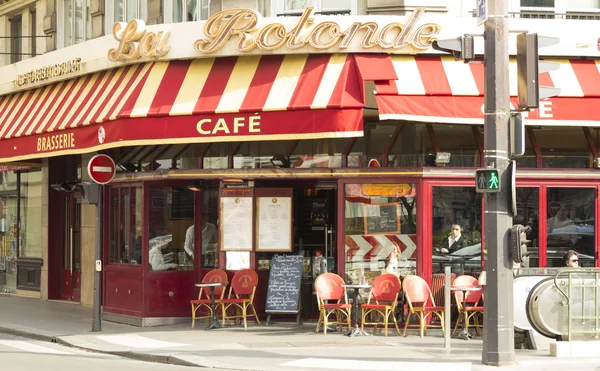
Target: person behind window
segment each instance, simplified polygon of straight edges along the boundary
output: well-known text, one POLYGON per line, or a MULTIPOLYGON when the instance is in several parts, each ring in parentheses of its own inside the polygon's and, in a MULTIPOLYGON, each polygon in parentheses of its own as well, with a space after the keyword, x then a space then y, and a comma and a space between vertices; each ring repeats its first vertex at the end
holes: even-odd
MULTIPOLYGON (((212 240, 216 237, 216 227, 214 224, 204 221, 204 225, 202 231, 202 245, 201 249, 202 253, 206 252, 207 246, 215 241, 212 240)), ((184 248, 187 254, 193 259, 194 257, 194 223, 187 229, 184 244, 184 248)), ((205 218, 202 219, 205 220, 205 218)))
POLYGON ((401 250, 399 246, 396 242, 392 242, 391 250, 388 256, 388 260, 386 268, 386 273, 398 274, 399 258, 401 255, 401 250))
POLYGON ((177 264, 173 263, 165 263, 165 260, 162 251, 163 248, 168 245, 168 242, 159 243, 155 244, 153 248, 149 252, 149 261, 151 265, 152 270, 155 271, 171 269, 177 268, 177 264))
POLYGON ((442 241, 442 246, 439 251, 444 254, 450 254, 455 252, 467 246, 466 240, 462 234, 462 227, 457 224, 452 224, 451 228, 451 232, 449 236, 442 241))
POLYGON ((574 223, 569 217, 570 209, 570 205, 567 203, 563 203, 560 209, 555 216, 551 217, 547 220, 548 245, 559 247, 564 246, 572 246, 576 243, 578 235, 577 229, 574 223))
POLYGON ((568 250, 564 255, 563 258, 565 266, 571 268, 579 268, 579 255, 576 251, 572 250, 568 250))

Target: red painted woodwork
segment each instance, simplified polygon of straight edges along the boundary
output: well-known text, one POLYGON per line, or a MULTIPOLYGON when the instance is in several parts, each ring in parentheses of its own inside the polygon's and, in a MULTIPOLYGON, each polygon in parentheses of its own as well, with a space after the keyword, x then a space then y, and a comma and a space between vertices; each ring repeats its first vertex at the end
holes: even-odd
POLYGON ((144 303, 144 317, 185 317, 190 316, 190 307, 189 300, 193 298, 196 293, 194 284, 196 283, 193 271, 162 271, 158 272, 149 272, 145 278, 145 288, 143 297, 144 303))
POLYGON ((104 272, 104 293, 103 308, 105 312, 121 314, 143 317, 143 288, 142 271, 139 266, 125 267, 120 267, 116 268, 109 265, 104 272))
POLYGON ((68 300, 71 298, 73 290, 72 286, 73 284, 72 279, 72 275, 70 270, 64 270, 63 268, 62 281, 62 299, 64 300, 68 300))

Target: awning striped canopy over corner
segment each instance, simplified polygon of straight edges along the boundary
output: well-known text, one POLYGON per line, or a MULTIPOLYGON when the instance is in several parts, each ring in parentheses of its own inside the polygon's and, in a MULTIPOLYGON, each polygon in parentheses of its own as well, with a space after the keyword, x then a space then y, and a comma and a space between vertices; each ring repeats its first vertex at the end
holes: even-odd
POLYGON ((233 57, 157 62, 133 65, 88 75, 31 90, 0 97, 0 144, 10 139, 15 145, 12 151, 0 145, 0 161, 39 157, 45 152, 57 154, 80 153, 111 147, 146 144, 165 144, 241 140, 264 140, 318 138, 362 135, 362 110, 364 106, 363 82, 354 56, 346 54, 326 55, 282 55, 233 57))
MULTIPOLYGON (((455 60, 449 56, 438 57, 432 56, 407 56, 393 55, 389 60, 397 74, 397 80, 376 81, 376 97, 381 119, 400 119, 416 121, 447 123, 483 124, 484 66, 482 60, 467 64, 455 60)), ((600 126, 600 112, 594 108, 600 103, 600 61, 586 60, 544 59, 561 64, 558 70, 540 74, 540 85, 560 88, 561 92, 559 96, 541 100, 540 107, 525 114, 526 123, 541 125, 582 126, 600 126)), ((517 69, 516 60, 511 60, 509 66, 509 87, 512 106, 517 107, 517 69)))

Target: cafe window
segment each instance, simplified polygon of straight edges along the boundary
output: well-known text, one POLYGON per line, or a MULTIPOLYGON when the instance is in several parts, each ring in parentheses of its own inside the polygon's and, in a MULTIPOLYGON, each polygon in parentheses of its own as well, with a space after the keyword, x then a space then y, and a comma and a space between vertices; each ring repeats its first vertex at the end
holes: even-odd
POLYGON ((20 15, 9 19, 10 27, 10 59, 11 63, 15 63, 22 60, 22 18, 20 15))
POLYGON ((150 197, 149 236, 148 246, 150 270, 155 271, 178 270, 193 270, 194 234, 194 193, 186 187, 154 186, 149 188, 150 197))
POLYGON ((564 256, 570 249, 579 253, 579 267, 595 267, 595 190, 591 188, 547 188, 547 219, 546 223, 547 243, 547 267, 566 267, 564 256))
POLYGON ((481 251, 482 231, 481 227, 482 207, 482 195, 476 192, 474 187, 460 187, 438 186, 432 188, 432 219, 431 223, 432 233, 432 273, 443 273, 446 266, 451 266, 452 272, 458 275, 469 273, 475 275, 481 271, 481 251))
POLYGON ((110 263, 135 264, 142 264, 142 250, 143 246, 142 241, 142 203, 143 203, 141 187, 124 187, 122 188, 112 188, 110 192, 109 227, 109 238, 110 244, 109 259, 110 263))
POLYGON ((525 257, 521 267, 527 268, 530 267, 539 267, 539 209, 539 189, 535 187, 518 187, 516 190, 516 210, 517 214, 513 217, 513 225, 519 224, 530 228, 526 234, 527 240, 531 241, 528 245, 528 250, 529 254, 525 257))
POLYGON ((360 282, 363 276, 368 282, 372 282, 379 275, 385 273, 392 273, 404 276, 416 273, 416 202, 417 198, 415 184, 409 183, 397 184, 346 184, 345 189, 345 279, 354 283, 360 282))
POLYGON ((218 268, 218 247, 217 249, 218 239, 217 219, 218 217, 218 189, 214 188, 203 190, 202 197, 202 203, 200 219, 202 227, 201 234, 202 268, 218 268))

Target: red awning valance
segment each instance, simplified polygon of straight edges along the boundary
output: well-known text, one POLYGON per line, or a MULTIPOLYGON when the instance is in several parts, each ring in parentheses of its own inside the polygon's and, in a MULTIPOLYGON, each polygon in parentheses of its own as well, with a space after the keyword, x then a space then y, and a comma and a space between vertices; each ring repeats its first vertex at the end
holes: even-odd
POLYGON ((0 97, 0 162, 43 157, 50 155, 89 152, 118 146, 226 141, 324 138, 362 136, 362 110, 364 106, 363 85, 355 58, 346 54, 322 55, 256 56, 232 58, 219 58, 149 63, 129 66, 85 76, 32 90, 0 97))
MULTIPOLYGON (((456 61, 451 57, 389 56, 398 77, 396 80, 376 81, 376 98, 381 119, 389 119, 444 123, 483 124, 484 65, 480 62, 468 64, 456 61)), ((533 125, 581 126, 600 126, 600 112, 596 108, 600 102, 600 62, 591 60, 552 60, 560 63, 560 69, 540 75, 540 85, 561 88, 560 96, 542 100, 539 108, 525 114, 525 123, 533 125)), ((517 72, 516 61, 511 60, 509 68, 511 101, 515 108, 517 104, 517 72)))

